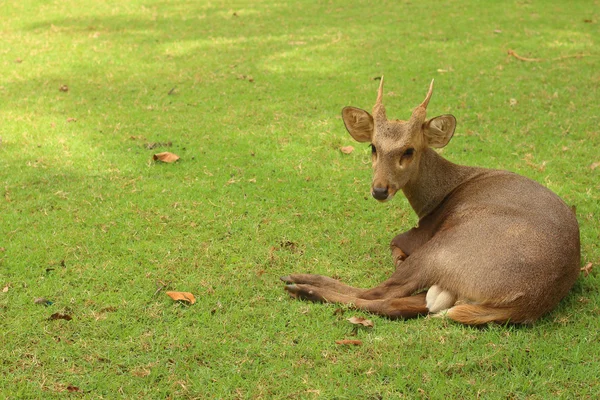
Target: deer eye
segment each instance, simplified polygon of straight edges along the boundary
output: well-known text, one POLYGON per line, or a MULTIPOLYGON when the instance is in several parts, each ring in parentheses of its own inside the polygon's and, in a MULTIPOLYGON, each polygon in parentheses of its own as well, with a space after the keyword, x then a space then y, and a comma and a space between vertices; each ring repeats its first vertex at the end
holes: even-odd
POLYGON ((410 148, 406 149, 402 156, 403 160, 405 158, 409 158, 413 156, 415 151, 415 149, 413 148, 410 148))

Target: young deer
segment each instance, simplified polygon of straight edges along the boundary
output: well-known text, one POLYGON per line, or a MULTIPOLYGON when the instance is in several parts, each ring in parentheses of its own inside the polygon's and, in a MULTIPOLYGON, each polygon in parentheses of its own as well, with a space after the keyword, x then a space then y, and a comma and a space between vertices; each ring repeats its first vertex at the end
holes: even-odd
POLYGON ((319 275, 297 274, 282 277, 291 296, 305 300, 352 304, 357 308, 392 318, 408 318, 447 310, 447 316, 460 323, 478 325, 491 322, 530 323, 554 308, 568 292, 578 277, 580 262, 580 240, 578 223, 572 210, 554 193, 534 181, 509 172, 457 165, 446 160, 431 148, 443 148, 452 138, 456 124, 455 116, 445 115, 426 120, 426 109, 433 91, 433 80, 425 99, 413 112, 408 121, 388 120, 383 103, 383 77, 372 115, 362 109, 347 107, 342 110, 344 124, 351 135, 357 142, 371 142, 373 170, 372 196, 381 202, 389 200, 401 189, 419 218, 418 226, 394 237, 390 245, 396 269, 390 278, 373 289, 361 289, 348 286, 337 280, 319 275))

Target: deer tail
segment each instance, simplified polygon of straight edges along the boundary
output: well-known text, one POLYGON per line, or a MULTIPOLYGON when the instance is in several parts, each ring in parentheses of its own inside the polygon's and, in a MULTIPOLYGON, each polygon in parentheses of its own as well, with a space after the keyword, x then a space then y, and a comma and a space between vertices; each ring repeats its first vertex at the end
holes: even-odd
POLYGON ((470 304, 461 304, 453 307, 448 310, 446 315, 453 320, 466 325, 481 325, 489 323, 529 323, 532 319, 525 315, 518 309, 513 307, 470 304))

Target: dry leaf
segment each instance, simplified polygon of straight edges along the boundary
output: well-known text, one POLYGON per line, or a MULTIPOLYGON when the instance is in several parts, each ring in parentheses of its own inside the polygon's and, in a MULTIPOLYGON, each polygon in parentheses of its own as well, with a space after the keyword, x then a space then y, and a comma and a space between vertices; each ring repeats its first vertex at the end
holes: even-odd
POLYGON ((595 162, 590 165, 590 169, 594 170, 599 167, 600 167, 600 162, 595 162))
POLYGON ((177 161, 180 157, 172 153, 168 152, 163 152, 155 154, 154 155, 153 157, 154 161, 159 161, 167 163, 172 163, 177 161))
POLYGON ((345 146, 340 148, 340 151, 345 154, 350 154, 354 151, 354 147, 352 146, 345 146))
POLYGON ((80 392, 80 388, 76 386, 70 385, 68 386, 66 387, 68 388, 66 388, 68 392, 80 392))
POLYGON ((516 99, 512 98, 509 101, 510 106, 514 106, 518 104, 518 101, 516 99))
POLYGON ((357 317, 356 316, 346 319, 351 323, 357 325, 361 325, 367 327, 373 327, 374 325, 372 321, 364 318, 362 317, 357 317))
POLYGON ((195 304, 196 300, 193 294, 189 292, 184 292, 169 291, 165 292, 169 297, 176 301, 182 301, 187 302, 191 304, 195 304))
POLYGON ((583 272, 585 277, 586 277, 590 274, 593 267, 593 264, 590 262, 588 262, 584 267, 580 268, 580 271, 583 272))
POLYGON ((70 117, 65 121, 70 122, 76 122, 77 120, 77 119, 73 117, 70 117))
POLYGON ((9 290, 9 285, 7 284, 2 290, 3 293, 7 293, 9 290))
POLYGON ((68 86, 66 85, 62 85, 61 87, 60 85, 59 91, 64 92, 68 92, 69 90, 68 86))
POLYGON ((69 321, 73 319, 72 318, 70 315, 66 314, 58 313, 53 313, 49 318, 49 320, 56 320, 61 319, 69 321))
POLYGON ((336 344, 341 345, 356 345, 354 346, 362 345, 362 341, 358 340, 350 340, 346 339, 344 340, 339 340, 335 341, 336 344))

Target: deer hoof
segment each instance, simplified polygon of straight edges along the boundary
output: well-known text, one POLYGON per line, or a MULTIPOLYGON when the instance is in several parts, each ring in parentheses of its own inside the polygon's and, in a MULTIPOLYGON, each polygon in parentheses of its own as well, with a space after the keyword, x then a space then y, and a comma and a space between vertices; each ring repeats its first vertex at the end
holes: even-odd
POLYGON ((299 289, 296 285, 292 284, 287 284, 284 288, 290 295, 290 296, 294 298, 298 298, 298 295, 299 289))
POLYGON ((314 288, 309 285, 305 285, 287 284, 284 289, 290 294, 290 296, 296 299, 308 300, 310 301, 319 302, 323 301, 321 296, 315 292, 314 288))

